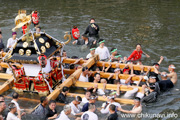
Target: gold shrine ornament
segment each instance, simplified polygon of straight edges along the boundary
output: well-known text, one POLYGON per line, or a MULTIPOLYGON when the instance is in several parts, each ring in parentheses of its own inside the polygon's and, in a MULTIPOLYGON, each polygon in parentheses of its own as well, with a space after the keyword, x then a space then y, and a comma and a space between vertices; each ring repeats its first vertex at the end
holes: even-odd
POLYGON ((29 56, 31 55, 31 50, 29 49, 26 50, 26 55, 29 56))
POLYGON ((24 50, 23 49, 19 49, 19 53, 21 56, 24 55, 24 50))
POLYGON ((43 44, 45 41, 43 38, 39 38, 39 42, 43 44))
POLYGON ((50 48, 50 43, 48 42, 45 43, 46 48, 50 48))
POLYGON ((45 46, 41 46, 41 50, 43 54, 44 52, 45 54, 46 50, 45 46))
POLYGON ((23 44, 23 48, 27 48, 28 46, 28 42, 24 42, 23 44))

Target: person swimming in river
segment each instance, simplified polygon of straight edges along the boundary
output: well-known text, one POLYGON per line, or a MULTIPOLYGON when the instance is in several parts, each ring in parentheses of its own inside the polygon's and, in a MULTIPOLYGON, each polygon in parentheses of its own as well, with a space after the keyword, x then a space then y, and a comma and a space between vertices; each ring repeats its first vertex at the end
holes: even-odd
POLYGON ((176 67, 172 64, 170 65, 169 65, 168 69, 170 73, 163 72, 159 73, 161 74, 161 78, 164 78, 162 80, 158 82, 159 84, 160 90, 164 92, 165 91, 170 90, 168 89, 173 88, 177 81, 177 73, 174 71, 176 67))
POLYGON ((87 49, 87 47, 88 47, 92 48, 90 47, 95 47, 96 45, 96 40, 87 36, 88 35, 84 34, 82 35, 82 39, 76 40, 72 43, 73 45, 77 44, 78 45, 85 45, 87 49))
POLYGON ((143 53, 147 58, 151 57, 149 55, 142 51, 141 44, 137 44, 136 47, 136 48, 131 54, 128 58, 128 60, 127 58, 128 62, 131 62, 135 64, 142 64, 140 60, 141 60, 141 59, 143 53))

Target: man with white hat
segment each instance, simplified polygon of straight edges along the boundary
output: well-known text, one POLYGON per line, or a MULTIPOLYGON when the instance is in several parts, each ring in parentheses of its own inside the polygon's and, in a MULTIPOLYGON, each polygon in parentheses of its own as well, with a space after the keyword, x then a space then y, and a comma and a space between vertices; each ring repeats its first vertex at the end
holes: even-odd
POLYGON ((114 98, 115 100, 115 96, 113 94, 112 96, 108 96, 107 98, 107 102, 102 104, 102 109, 99 111, 103 114, 108 114, 109 112, 109 106, 112 104, 119 108, 121 108, 121 105, 117 102, 115 102, 114 98))

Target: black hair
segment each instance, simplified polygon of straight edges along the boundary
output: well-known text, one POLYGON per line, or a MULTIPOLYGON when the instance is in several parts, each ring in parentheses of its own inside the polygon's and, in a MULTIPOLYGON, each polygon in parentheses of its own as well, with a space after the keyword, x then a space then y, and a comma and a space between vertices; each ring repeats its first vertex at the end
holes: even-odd
POLYGON ((96 21, 95 20, 94 18, 91 18, 90 21, 92 20, 96 21))
POLYGON ((4 98, 3 94, 2 96, 1 94, 0 97, 3 97, 4 98))
POLYGON ((45 101, 47 97, 45 96, 43 96, 40 98, 40 102, 43 103, 45 101))
POLYGON ((36 28, 39 28, 41 31, 41 29, 40 25, 39 27, 36 28))
POLYGON ((0 33, 1 34, 2 34, 1 30, 0 33))
POLYGON ((139 97, 135 97, 134 100, 136 100, 140 101, 141 99, 139 97))
POLYGON ((88 90, 84 93, 86 94, 88 92, 92 93, 91 92, 91 91, 88 90))
POLYGON ((52 103, 56 103, 56 101, 54 100, 50 100, 49 105, 52 103))
POLYGON ((111 52, 115 49, 117 49, 113 47, 112 49, 111 47, 111 52))
POLYGON ((99 39, 99 42, 103 41, 105 39, 99 39))
POLYGON ((112 103, 109 107, 110 110, 115 111, 116 110, 116 106, 113 104, 112 103))
POLYGON ((17 92, 14 92, 12 96, 13 99, 18 99, 19 95, 17 92))
POLYGON ((138 84, 134 83, 132 83, 130 84, 136 86, 138 84))
POLYGON ((82 98, 80 96, 76 96, 75 100, 78 101, 82 101, 82 98))
POLYGON ((100 73, 96 73, 95 72, 94 77, 96 77, 96 75, 100 75, 100 73))
POLYGON ((65 86, 64 86, 62 90, 64 92, 65 92, 69 90, 69 87, 65 86))
POLYGON ((141 44, 139 43, 137 43, 136 46, 140 45, 141 47, 141 44))
POLYGON ((99 67, 95 66, 93 66, 93 71, 95 71, 98 67, 100 71, 101 69, 99 67))
POLYGON ((74 69, 75 68, 75 64, 71 64, 69 67, 70 69, 74 69))
POLYGON ((64 49, 63 52, 66 52, 64 49))
POLYGON ((82 70, 83 73, 85 70, 88 70, 88 67, 83 67, 82 70))
POLYGON ((78 27, 75 25, 72 27, 75 29, 78 27))
POLYGON ((153 67, 154 65, 158 65, 159 67, 159 63, 153 63, 153 67))
POLYGON ((78 56, 73 56, 70 58, 74 59, 78 59, 78 56))

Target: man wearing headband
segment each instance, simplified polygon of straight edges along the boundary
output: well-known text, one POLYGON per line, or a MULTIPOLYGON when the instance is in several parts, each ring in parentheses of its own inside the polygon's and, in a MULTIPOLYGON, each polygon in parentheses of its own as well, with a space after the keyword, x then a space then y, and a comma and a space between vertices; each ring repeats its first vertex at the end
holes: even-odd
POLYGON ((95 49, 97 48, 90 48, 90 52, 86 57, 86 59, 88 59, 94 56, 95 54, 95 49))
POLYGON ((97 96, 93 95, 91 95, 89 101, 88 103, 87 101, 87 103, 83 105, 82 112, 84 112, 88 111, 88 108, 90 104, 95 104, 96 100, 97 100, 97 96))
POLYGON ((82 113, 79 105, 81 103, 82 99, 80 96, 76 96, 74 100, 69 104, 71 107, 71 114, 76 115, 82 115, 83 113, 83 111, 82 113))
POLYGON ((113 62, 115 62, 113 61, 117 59, 115 57, 117 54, 117 48, 111 48, 111 53, 110 60, 108 61, 113 62))
POLYGON ((90 103, 88 107, 88 111, 84 112, 81 117, 81 120, 98 120, 98 116, 94 113, 96 109, 95 104, 91 103, 90 103))
POLYGON ((89 37, 95 38, 97 41, 99 38, 99 33, 98 35, 99 30, 99 26, 95 23, 95 19, 93 18, 91 18, 90 21, 90 25, 87 27, 85 32, 83 33, 85 34, 89 34, 89 37))
POLYGON ((100 111, 102 114, 108 114, 109 112, 109 106, 112 104, 119 108, 121 108, 121 105, 117 102, 115 102, 114 98, 115 100, 115 96, 113 95, 107 97, 107 102, 105 103, 103 103, 102 108, 100 111))
MULTIPOLYGON (((168 73, 164 74, 165 77, 167 77, 167 80, 162 80, 158 82, 159 84, 159 86, 162 92, 166 91, 172 88, 173 88, 177 81, 177 73, 174 71, 176 67, 173 65, 169 65, 168 69, 170 73, 168 73)), ((162 75, 163 75, 163 74, 160 74, 162 75)))
POLYGON ((158 95, 156 91, 155 90, 156 88, 155 84, 150 84, 148 88, 147 86, 148 90, 148 92, 145 92, 145 89, 142 89, 142 91, 143 91, 145 96, 142 98, 142 102, 149 103, 151 103, 156 102, 157 98, 157 94, 158 95))
POLYGON ((104 45, 105 40, 104 39, 100 39, 99 42, 99 47, 96 48, 95 53, 96 54, 98 54, 101 61, 104 61, 109 59, 110 55, 108 48, 105 46, 104 45))
POLYGON ((138 62, 141 58, 143 53, 144 54, 145 54, 148 59, 150 56, 142 51, 141 44, 137 44, 136 47, 136 48, 128 58, 128 59, 126 60, 131 61, 134 63, 140 63, 138 62))
POLYGON ((141 113, 142 109, 141 103, 140 102, 140 98, 136 97, 134 100, 134 108, 133 106, 132 110, 128 111, 130 110, 125 110, 120 107, 118 107, 118 110, 124 113, 138 114, 141 113))
POLYGON ((18 117, 14 114, 17 112, 17 108, 15 104, 13 103, 9 103, 8 107, 9 107, 10 112, 8 113, 7 118, 6 120, 21 120, 21 118, 22 114, 20 117, 18 117))
POLYGON ((11 48, 17 41, 19 39, 15 38, 17 37, 17 33, 16 32, 12 32, 12 37, 8 39, 7 46, 7 48, 11 48))

